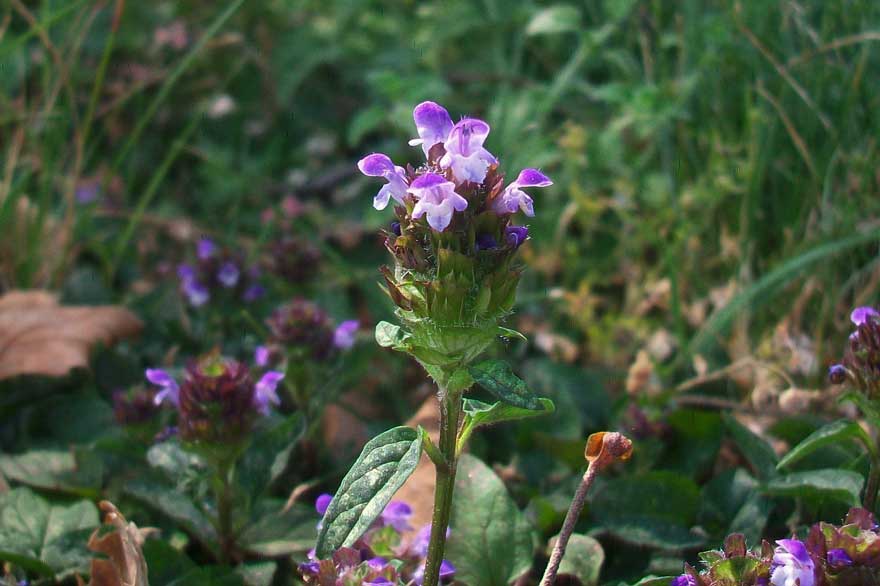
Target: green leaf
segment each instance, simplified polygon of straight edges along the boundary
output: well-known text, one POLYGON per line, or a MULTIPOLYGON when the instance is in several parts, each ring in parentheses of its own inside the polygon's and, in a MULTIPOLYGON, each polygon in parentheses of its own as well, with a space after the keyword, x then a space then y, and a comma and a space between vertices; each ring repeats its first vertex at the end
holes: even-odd
POLYGON ((498 335, 505 338, 510 339, 518 339, 524 341, 528 340, 526 336, 519 331, 504 327, 498 325, 497 331, 498 335))
POLYGON ((474 381, 468 370, 463 368, 460 368, 453 372, 447 383, 446 390, 450 393, 457 393, 465 391, 471 387, 474 383, 474 381))
POLYGON ((236 469, 238 482, 251 498, 255 498, 269 489, 273 483, 286 469, 292 451, 305 431, 305 422, 301 413, 294 414, 279 420, 273 425, 256 433, 251 444, 242 457, 236 469))
POLYGON ((841 396, 839 402, 851 402, 856 405, 865 417, 867 419, 876 426, 880 428, 880 410, 874 402, 857 391, 848 391, 841 396))
POLYGON ((469 368, 470 374, 478 384, 497 398, 513 406, 531 410, 543 410, 543 406, 539 399, 529 391, 524 381, 515 376, 510 367, 506 362, 498 360, 487 360, 469 368))
MULTIPOLYGON (((558 575, 569 575, 578 579, 583 586, 595 586, 598 582, 601 569, 604 562, 604 552, 600 543, 593 538, 585 535, 575 533, 571 535, 558 571, 558 575)), ((554 538, 548 546, 548 555, 550 554, 557 538, 554 538)))
POLYGON ((501 402, 489 404, 477 400, 465 398, 463 402, 463 410, 465 414, 465 426, 470 426, 475 429, 479 427, 496 423, 534 417, 552 413, 556 410, 554 404, 550 399, 542 398, 538 399, 540 406, 539 410, 525 409, 501 402))
POLYGON ((503 483, 489 467, 473 456, 465 455, 459 461, 451 518, 451 530, 447 556, 456 566, 456 579, 468 584, 484 586, 505 586, 531 568, 534 542, 534 530, 509 496, 503 483))
POLYGON ((396 348, 402 344, 405 335, 399 326, 385 321, 381 321, 376 325, 375 332, 375 338, 379 346, 396 348))
POLYGON ((215 529, 209 520, 189 498, 181 492, 173 488, 148 479, 137 479, 127 482, 124 486, 124 492, 173 520, 210 550, 217 552, 217 535, 215 529))
POLYGON ((245 528, 240 536, 239 541, 248 552, 257 556, 272 557, 297 554, 304 554, 315 544, 316 520, 314 509, 304 505, 295 505, 287 511, 283 511, 284 502, 272 499, 261 501, 260 506, 255 515, 256 520, 245 528))
POLYGON ((101 461, 95 454, 83 451, 75 452, 68 450, 32 450, 19 455, 0 455, 0 472, 7 478, 32 487, 75 494, 82 496, 97 496, 102 482, 103 467, 101 461))
POLYGON ((535 14, 525 28, 525 33, 529 36, 545 34, 557 34, 567 32, 573 32, 579 30, 581 17, 580 12, 576 7, 565 4, 560 4, 545 8, 535 14))
POLYGON ((356 461, 343 479, 340 487, 326 511, 316 545, 316 553, 319 558, 325 558, 341 547, 351 546, 382 512, 394 494, 412 473, 418 464, 422 448, 421 437, 416 430, 406 427, 396 427, 385 432, 369 441, 356 461))
POLYGON ((51 504, 27 488, 16 488, 5 494, 0 501, 0 559, 15 563, 28 570, 45 575, 63 576, 85 570, 92 556, 85 546, 89 535, 99 524, 98 510, 91 501, 84 500, 68 505, 51 504))
POLYGON ((147 460, 150 465, 165 474, 170 481, 177 483, 183 482, 203 473, 207 465, 203 458, 192 452, 183 449, 176 440, 169 440, 153 445, 147 452, 147 460))
POLYGON ((759 479, 767 479, 775 476, 778 460, 775 453, 769 444, 740 423, 730 413, 725 413, 723 417, 725 424, 743 455, 749 461, 759 479))
POLYGON ((764 492, 774 496, 798 497, 819 499, 824 498, 832 498, 846 503, 852 506, 858 506, 863 483, 863 477, 855 472, 843 469, 821 469, 794 473, 781 477, 774 478, 765 485, 764 492))
POLYGON ((870 446, 870 438, 857 422, 846 420, 838 420, 822 427, 811 434, 785 455, 777 465, 777 470, 791 465, 824 446, 850 439, 862 442, 866 446, 870 446))

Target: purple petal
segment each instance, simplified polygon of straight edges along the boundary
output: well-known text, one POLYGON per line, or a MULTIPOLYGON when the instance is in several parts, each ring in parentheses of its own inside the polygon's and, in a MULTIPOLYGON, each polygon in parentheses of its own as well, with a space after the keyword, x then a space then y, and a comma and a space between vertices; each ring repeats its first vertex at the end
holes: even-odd
POLYGON ((519 247, 528 237, 528 226, 508 226, 505 230, 505 235, 508 245, 515 249, 519 247))
POLYGON ((257 366, 262 367, 268 366, 270 355, 269 349, 265 345, 260 345, 255 348, 254 355, 254 360, 257 366))
POLYGON ((832 549, 827 552, 827 562, 833 567, 839 568, 852 565, 853 561, 844 549, 836 548, 837 549, 832 549))
POLYGON ((841 384, 845 382, 847 377, 847 371, 845 367, 841 364, 835 364, 830 367, 829 366, 828 377, 832 384, 841 384))
POLYGON ((468 157, 476 153, 478 149, 482 146, 490 131, 489 125, 485 122, 481 120, 472 118, 464 118, 455 125, 450 132, 448 137, 444 144, 447 152, 450 153, 468 157))
POLYGON ((480 234, 475 239, 475 248, 477 251, 486 250, 490 250, 498 248, 497 242, 493 236, 489 234, 480 234))
POLYGON ((370 569, 376 571, 382 571, 388 564, 388 560, 382 557, 377 556, 367 560, 367 564, 370 569))
POLYGON ((180 280, 184 282, 189 281, 195 280, 196 276, 196 272, 194 267, 186 263, 178 265, 177 270, 177 275, 180 280))
POLYGON ((207 288, 206 288, 194 280, 185 280, 183 283, 183 292, 190 304, 195 307, 199 307, 208 302, 210 298, 210 294, 207 288))
POLYGON ((392 501, 386 506, 381 515, 381 518, 384 525, 393 527, 396 531, 401 532, 412 530, 408 522, 412 515, 412 509, 408 504, 402 501, 392 501))
POLYGON ((166 399, 175 406, 179 406, 179 386, 175 379, 164 370, 160 369, 146 369, 145 374, 148 381, 155 385, 159 386, 162 390, 155 395, 154 399, 154 403, 158 405, 162 404, 166 399))
POLYGON ((279 383, 284 377, 283 373, 276 371, 267 371, 257 383, 255 387, 254 398, 254 403, 258 411, 266 416, 269 412, 269 404, 280 405, 280 400, 277 394, 277 387, 279 383))
POLYGON ((439 573, 441 579, 452 577, 455 573, 456 569, 453 564, 448 561, 444 559, 441 562, 439 573))
POLYGON ((381 177, 388 173, 394 172, 395 166, 391 159, 387 155, 379 153, 373 153, 360 160, 357 165, 360 171, 365 175, 375 177, 381 177))
POLYGON ((811 562, 811 559, 805 545, 802 541, 795 539, 785 539, 775 541, 781 547, 776 549, 778 555, 780 548, 792 556, 792 558, 801 564, 807 564, 811 562))
POLYGON ((265 292, 265 288, 261 285, 257 284, 253 284, 248 287, 245 291, 243 295, 244 301, 248 302, 252 302, 264 296, 265 292))
POLYGON ((544 187, 552 185, 554 183, 549 178, 536 169, 527 168, 522 170, 515 181, 520 187, 544 187))
POLYGON ((851 320, 857 327, 868 322, 870 318, 876 318, 880 317, 877 311, 871 307, 863 306, 854 309, 851 314, 851 320))
POLYGON ((396 586, 394 582, 391 581, 387 578, 380 576, 368 581, 361 582, 362 586, 396 586))
POLYGON ((426 173, 415 178, 410 185, 410 191, 412 192, 438 186, 446 183, 450 183, 446 178, 441 175, 434 173, 426 173))
POLYGON ((409 141, 411 146, 421 145, 426 157, 431 147, 438 143, 445 141, 453 127, 452 119, 446 109, 432 101, 425 101, 415 107, 413 116, 419 138, 409 141))
POLYGON ((669 586, 696 586, 696 581, 692 575, 686 574, 682 574, 671 581, 669 586))
POLYGON ((356 336, 359 326, 359 320, 346 320, 337 326, 334 332, 334 346, 340 349, 348 349, 352 347, 356 340, 356 336))
POLYGON ((220 268, 217 274, 217 278, 224 287, 228 288, 232 288, 236 286, 240 276, 240 272, 237 266, 232 261, 226 261, 220 268))
POLYGON ((212 240, 206 237, 202 237, 197 244, 197 257, 201 260, 206 260, 212 257, 216 251, 216 245, 212 240))
POLYGON ((315 503, 315 507, 318 514, 322 516, 324 515, 332 500, 333 496, 327 493, 323 493, 317 497, 315 503))

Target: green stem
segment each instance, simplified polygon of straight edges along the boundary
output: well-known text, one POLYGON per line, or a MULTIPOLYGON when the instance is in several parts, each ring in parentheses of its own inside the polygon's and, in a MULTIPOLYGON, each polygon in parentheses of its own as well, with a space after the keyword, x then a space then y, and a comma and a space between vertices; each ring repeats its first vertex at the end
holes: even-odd
POLYGON ((445 460, 447 466, 436 466, 436 481, 432 527, 427 556, 424 580, 424 586, 437 586, 439 582, 439 574, 445 548, 447 528, 449 524, 457 464, 456 443, 461 406, 460 394, 447 396, 444 389, 440 391, 440 428, 439 449, 445 460))
POLYGON ((864 507, 871 512, 875 512, 877 494, 880 487, 880 455, 875 445, 873 449, 869 449, 870 459, 870 467, 864 497, 864 507))
POLYGON ((233 502, 231 484, 232 467, 228 465, 221 465, 219 469, 219 484, 217 492, 218 527, 221 561, 228 564, 232 562, 235 548, 235 539, 232 520, 233 502))

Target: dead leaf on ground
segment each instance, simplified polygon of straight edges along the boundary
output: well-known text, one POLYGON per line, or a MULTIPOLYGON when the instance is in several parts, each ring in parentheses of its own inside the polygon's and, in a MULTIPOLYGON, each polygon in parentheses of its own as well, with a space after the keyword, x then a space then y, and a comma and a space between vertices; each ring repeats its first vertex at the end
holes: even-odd
POLYGON ((89 586, 149 586, 147 566, 141 549, 145 536, 145 531, 139 529, 134 523, 128 522, 112 503, 103 500, 99 505, 105 515, 104 523, 116 529, 112 532, 100 535, 102 529, 96 529, 92 534, 87 544, 90 550, 105 556, 107 558, 93 558, 91 562, 89 586))
POLYGON ((41 290, 19 290, 9 292, 0 297, 0 379, 26 374, 35 374, 53 376, 63 376, 73 369, 88 366, 89 351, 98 343, 110 344, 120 339, 137 335, 144 325, 131 311, 119 306, 60 306, 56 295, 41 290))

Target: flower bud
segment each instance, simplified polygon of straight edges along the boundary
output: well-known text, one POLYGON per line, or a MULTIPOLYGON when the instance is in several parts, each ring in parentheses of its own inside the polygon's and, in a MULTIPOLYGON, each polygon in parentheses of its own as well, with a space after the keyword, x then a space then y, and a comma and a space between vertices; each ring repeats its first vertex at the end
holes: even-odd
POLYGON ((317 359, 325 358, 333 351, 334 329, 332 322, 327 313, 316 304, 303 298, 297 298, 287 304, 277 308, 267 322, 271 335, 271 342, 294 351, 298 351, 317 359))
POLYGON ((214 443, 236 442, 249 432, 257 415, 255 404, 255 385, 245 364, 215 356, 209 356, 187 366, 179 394, 179 426, 180 436, 187 441, 214 443))

